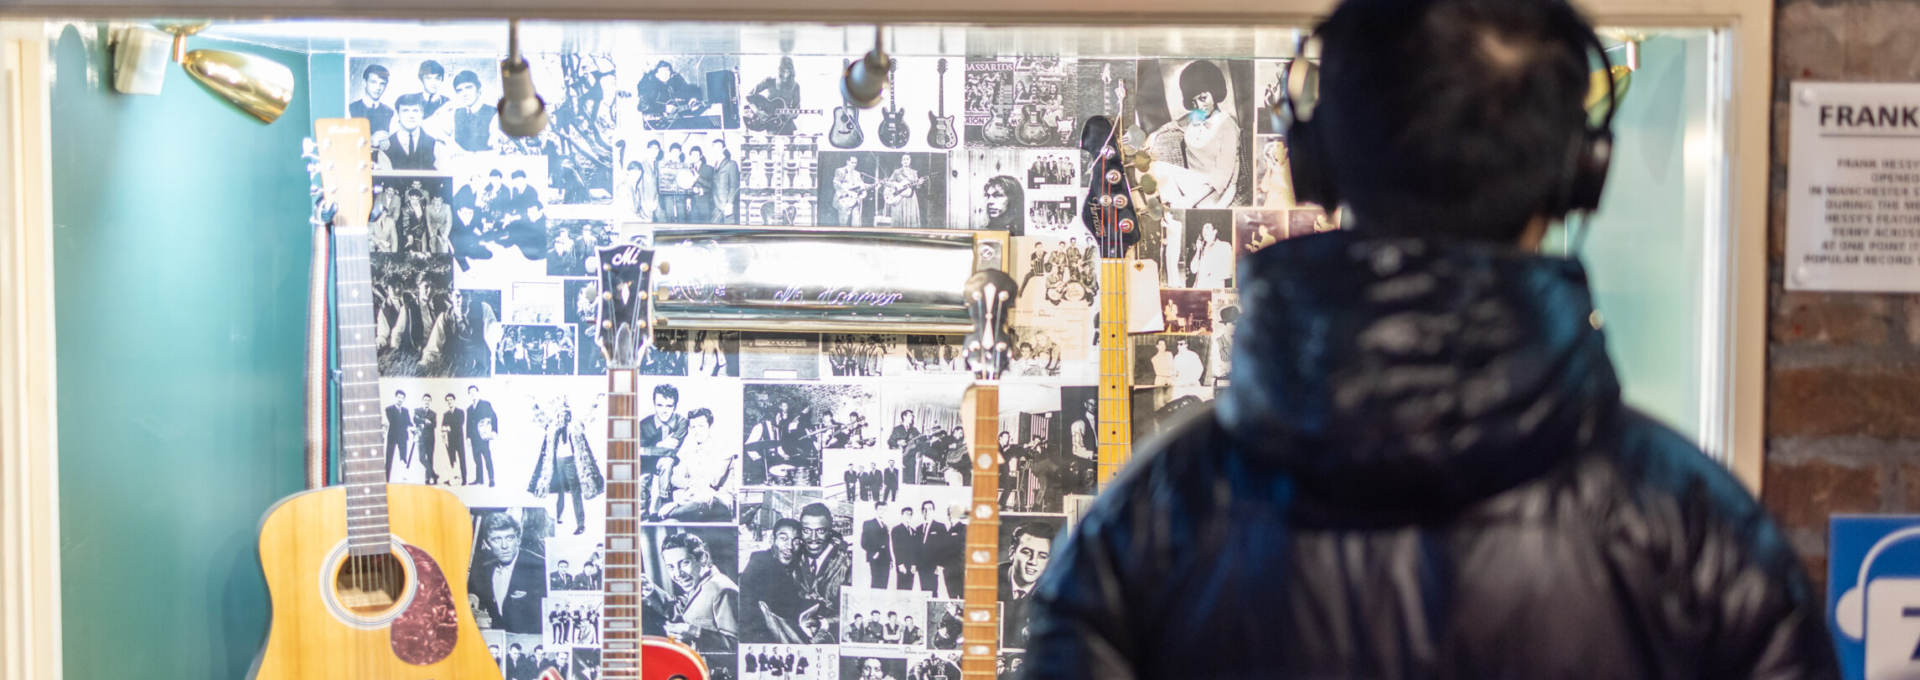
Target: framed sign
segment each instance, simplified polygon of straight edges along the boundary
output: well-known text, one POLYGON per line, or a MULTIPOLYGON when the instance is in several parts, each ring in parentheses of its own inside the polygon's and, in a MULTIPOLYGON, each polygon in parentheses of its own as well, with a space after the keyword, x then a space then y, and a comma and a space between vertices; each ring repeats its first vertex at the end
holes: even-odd
POLYGON ((1790 290, 1885 292, 1920 292, 1920 84, 1795 82, 1792 91, 1785 287, 1790 290))

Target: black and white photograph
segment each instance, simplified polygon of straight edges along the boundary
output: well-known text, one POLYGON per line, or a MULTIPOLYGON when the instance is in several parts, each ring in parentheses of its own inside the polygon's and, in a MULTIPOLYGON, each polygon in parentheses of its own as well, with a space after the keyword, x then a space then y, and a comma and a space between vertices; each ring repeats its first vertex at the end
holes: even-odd
POLYGON ((1145 59, 1138 62, 1139 93, 1136 99, 1136 120, 1148 136, 1145 146, 1153 161, 1150 171, 1157 181, 1161 198, 1170 209, 1225 208, 1248 205, 1252 191, 1252 160, 1250 156, 1254 107, 1253 62, 1246 60, 1145 59))
POLYGON ((741 169, 741 225, 812 226, 817 222, 818 198, 817 194, 818 156, 822 143, 820 134, 778 135, 744 133, 740 135, 741 169))
POLYGON ((605 375, 608 367, 604 351, 600 346, 599 328, 593 323, 572 324, 575 336, 576 358, 576 374, 585 376, 589 375, 596 376, 605 375))
POLYGON ((743 513, 743 534, 757 549, 741 546, 745 555, 741 578, 741 640, 748 642, 819 645, 830 645, 839 643, 841 590, 851 584, 853 559, 845 536, 852 523, 842 504, 819 500, 817 491, 805 490, 749 489, 752 514, 743 513))
POLYGON ((1008 514, 1002 516, 1000 531, 1001 562, 998 566, 998 600, 1003 607, 1001 647, 1018 649, 1024 648, 1027 640, 1027 612, 1040 576, 1045 570, 1055 546, 1065 537, 1067 528, 1065 515, 1020 515, 1008 514))
POLYGON ((588 646, 572 648, 572 665, 569 676, 570 680, 598 680, 600 673, 601 652, 599 646, 588 646))
POLYGON ((1157 386, 1133 390, 1131 396, 1131 425, 1133 441, 1140 442, 1160 433, 1164 426, 1176 422, 1190 412, 1203 407, 1214 400, 1216 389, 1207 387, 1180 387, 1157 386))
MULTIPOLYGON (((917 485, 965 486, 971 482, 967 443, 963 431, 962 401, 968 380, 890 383, 881 388, 886 421, 880 424, 885 432, 884 448, 891 453, 888 463, 899 462, 900 484, 917 485)), ((886 500, 896 498, 898 494, 893 492, 886 500)))
POLYGON ((964 602, 958 599, 952 600, 929 599, 927 603, 926 617, 928 633, 927 648, 933 650, 959 650, 962 641, 964 625, 964 602))
POLYGON ((634 107, 644 128, 651 130, 699 130, 732 129, 740 127, 741 113, 735 91, 739 61, 738 55, 676 55, 638 58, 633 63, 643 69, 636 77, 634 107))
POLYGON ((572 591, 598 594, 602 592, 604 562, 602 544, 599 536, 565 535, 546 538, 545 553, 548 571, 548 586, 550 592, 572 591))
POLYGON ((829 448, 864 448, 872 439, 853 440, 853 428, 860 423, 870 422, 879 402, 874 387, 861 385, 804 383, 748 383, 743 391, 745 416, 742 484, 753 486, 819 487, 822 482, 824 452, 829 448))
POLYGON ((598 254, 599 249, 613 245, 613 229, 608 223, 596 220, 565 220, 556 219, 548 221, 548 240, 547 275, 570 277, 589 276, 597 274, 599 265, 598 254))
MULTIPOLYGON (((860 449, 832 449, 827 452, 824 463, 822 489, 827 498, 836 502, 870 504, 876 501, 890 501, 898 496, 903 476, 898 453, 883 447, 875 447, 860 449)), ((867 423, 861 422, 863 433, 877 436, 886 434, 886 428, 878 423, 867 423)))
POLYGON ((386 427, 387 478, 389 482, 456 487, 480 485, 487 478, 491 462, 490 442, 495 416, 476 382, 446 379, 421 379, 417 380, 388 380, 383 385, 388 391, 382 398, 381 414, 386 427))
POLYGON ((1241 312, 1237 292, 1217 291, 1212 294, 1211 302, 1212 332, 1211 340, 1212 360, 1211 372, 1215 385, 1222 385, 1230 373, 1234 343, 1234 335, 1241 312))
POLYGON ((494 121, 494 103, 500 99, 499 68, 496 61, 466 57, 400 55, 392 56, 355 56, 348 59, 348 116, 369 119, 376 169, 436 170, 445 159, 490 149, 495 141, 505 138, 494 121))
POLYGON ((450 164, 455 186, 451 200, 453 220, 449 242, 461 275, 494 285, 500 282, 544 276, 549 242, 549 209, 557 199, 545 188, 547 169, 542 158, 483 154, 457 159, 450 164))
POLYGON ((646 222, 677 224, 736 224, 741 222, 741 193, 746 169, 754 165, 747 160, 748 150, 735 135, 712 131, 685 132, 676 130, 636 132, 619 141, 616 152, 618 203, 622 212, 646 222))
POLYGON ((841 76, 840 58, 827 56, 741 55, 740 60, 741 83, 740 104, 742 126, 746 132, 780 136, 803 134, 824 134, 832 124, 827 112, 843 104, 835 80, 841 76))
POLYGON ((528 60, 534 82, 550 115, 548 124, 537 136, 495 139, 492 148, 504 154, 538 159, 546 167, 546 181, 541 185, 555 205, 603 205, 611 202, 613 194, 612 159, 624 117, 638 117, 633 109, 634 93, 627 90, 621 74, 628 69, 617 66, 615 56, 604 53, 531 54, 528 60))
POLYGON ((453 252, 451 241, 454 209, 450 203, 452 178, 447 176, 391 175, 375 175, 372 192, 379 209, 379 217, 368 223, 369 251, 375 253, 397 253, 422 256, 447 256, 453 252))
POLYGON ((1067 109, 1077 75, 1074 60, 1057 57, 1020 56, 1016 57, 969 57, 966 62, 965 85, 965 139, 969 146, 1074 148, 1077 138, 1076 112, 1067 109))
POLYGON ((1029 155, 1026 177, 1027 189, 1037 190, 1053 186, 1077 186, 1078 165, 1076 156, 1072 152, 1056 151, 1048 151, 1029 155))
POLYGON ((1012 651, 1002 650, 999 655, 996 667, 997 675, 997 680, 1016 680, 1023 677, 1024 663, 1024 652, 1017 650, 1012 651))
POLYGON ((903 355, 904 337, 899 335, 868 333, 840 334, 823 334, 823 359, 826 363, 827 375, 835 377, 879 377, 886 373, 885 369, 890 359, 903 355))
POLYGON ((1164 288, 1160 290, 1161 309, 1166 331, 1170 333, 1212 333, 1212 290, 1197 290, 1164 288))
POLYGON ((819 334, 741 332, 740 337, 739 376, 748 379, 815 380, 820 379, 821 353, 821 339, 819 334))
POLYGON ((603 597, 601 593, 565 592, 554 591, 550 584, 548 596, 543 603, 544 630, 543 641, 551 649, 562 649, 577 645, 600 645, 599 626, 602 609, 603 597))
POLYGON ((1168 287, 1200 289, 1226 289, 1234 287, 1235 264, 1236 260, 1233 243, 1234 211, 1228 210, 1181 210, 1177 221, 1170 219, 1165 221, 1170 243, 1175 226, 1179 226, 1180 246, 1179 257, 1169 275, 1168 287))
POLYGON ((866 648, 850 649, 842 647, 840 657, 839 680, 903 680, 906 676, 906 661, 903 651, 890 650, 883 648, 866 648))
POLYGON ((1277 122, 1273 116, 1266 114, 1268 108, 1280 104, 1285 88, 1285 75, 1292 59, 1254 59, 1254 74, 1258 97, 1254 102, 1256 109, 1254 130, 1259 135, 1276 135, 1285 132, 1275 127, 1277 122))
POLYGON ((1091 307, 1097 301, 1099 292, 1099 251, 1089 238, 1074 237, 1035 237, 1018 240, 1014 244, 1014 275, 1018 278, 1019 295, 1014 314, 1028 314, 1045 309, 1065 308, 1083 310, 1091 307))
POLYGON ((995 436, 1002 460, 999 504, 1005 512, 1063 512, 1065 496, 1092 493, 1097 475, 1097 387, 1081 386, 1055 388, 1031 385, 1010 385, 1002 389, 1000 430, 995 436))
POLYGON ((516 324, 559 324, 565 319, 568 301, 564 282, 556 280, 515 281, 508 290, 509 294, 506 322, 516 324))
MULTIPOLYGON (((369 255, 375 322, 374 335, 381 375, 388 377, 449 377, 454 376, 456 339, 449 324, 456 321, 453 315, 451 260, 445 256, 406 255, 391 253, 373 253, 369 255)), ((468 321, 470 331, 485 332, 482 319, 468 321)), ((474 309, 463 300, 458 314, 471 313, 474 309)))
POLYGON ((1210 336, 1197 334, 1157 333, 1131 336, 1134 343, 1134 385, 1142 387, 1155 386, 1195 387, 1213 384, 1208 369, 1208 360, 1211 356, 1210 336))
POLYGON ((1293 190, 1290 165, 1283 137, 1279 135, 1258 135, 1255 139, 1255 184, 1251 205, 1256 208, 1283 209, 1293 207, 1296 201, 1293 190))
POLYGON ((737 653, 740 629, 737 610, 741 595, 737 583, 737 528, 729 525, 708 527, 644 526, 641 531, 643 569, 642 624, 645 634, 663 635, 688 645, 703 655, 737 653))
POLYGON ((1234 240, 1236 253, 1240 257, 1247 256, 1288 237, 1288 212, 1284 210, 1254 209, 1239 209, 1234 211, 1234 240))
POLYGON ((503 327, 503 336, 495 368, 495 373, 510 375, 570 375, 576 373, 575 358, 578 340, 572 326, 525 325, 509 324, 503 327))
POLYGON ((956 206, 964 200, 969 210, 966 222, 971 228, 1008 231, 1013 236, 1040 234, 1078 235, 1088 233, 1079 221, 1077 207, 1085 192, 1081 184, 1076 151, 1045 149, 969 148, 966 153, 968 179, 964 193, 955 199, 956 206))
MULTIPOLYGON (((1067 329, 1054 325, 1028 325, 1017 322, 1011 327, 1016 340, 1007 375, 1022 377, 1060 377, 1067 374, 1068 367, 1076 363, 1083 363, 1084 352, 1077 352, 1083 356, 1069 356, 1069 350, 1079 350, 1081 333, 1069 333, 1067 329)), ((1016 312, 1016 319, 1021 317, 1016 312)))
POLYGON ((904 339, 904 355, 901 359, 901 368, 894 375, 907 374, 946 375, 966 373, 967 369, 961 350, 961 338, 957 336, 935 335, 906 335, 904 339))
POLYGON ((569 323, 592 323, 597 320, 600 301, 598 293, 598 280, 591 278, 578 278, 563 281, 563 299, 566 303, 564 310, 564 322, 569 323))
POLYGON ((947 653, 909 654, 908 674, 906 680, 955 680, 961 677, 959 665, 960 655, 957 651, 947 653))
POLYGON ((947 226, 947 199, 948 159, 946 153, 871 151, 821 151, 818 158, 817 199, 820 225, 866 227, 942 228, 947 226))
POLYGON ((843 644, 882 645, 923 648, 925 644, 925 624, 923 613, 927 596, 925 592, 915 589, 882 590, 869 588, 848 587, 842 589, 843 604, 842 609, 846 619, 841 628, 843 644))
POLYGON ((584 535, 589 527, 603 528, 604 500, 594 503, 593 512, 589 513, 587 503, 603 497, 606 487, 597 452, 605 452, 606 437, 604 395, 598 391, 584 392, 576 388, 529 399, 530 419, 518 429, 538 433, 538 446, 528 448, 534 452, 532 469, 526 476, 525 490, 535 498, 554 501, 554 523, 556 527, 571 527, 573 535, 584 535))
POLYGON ((1136 91, 1135 85, 1137 69, 1137 61, 1130 59, 1083 59, 1076 62, 1077 78, 1073 88, 1075 117, 1081 124, 1090 116, 1102 115, 1114 118, 1120 114, 1123 96, 1136 91))
POLYGON ((545 659, 545 648, 539 634, 526 635, 502 633, 483 629, 482 634, 489 641, 489 651, 499 660, 503 680, 536 680, 543 670, 541 661, 545 659))
POLYGON ((856 572, 855 583, 879 590, 920 591, 928 597, 962 598, 965 538, 971 490, 965 486, 906 485, 896 497, 882 496, 853 504, 853 520, 858 526, 858 542, 854 544, 856 563, 867 567, 856 572))
POLYGON ((741 447, 731 433, 740 430, 741 394, 739 384, 728 381, 713 381, 645 379, 636 384, 642 414, 638 439, 641 469, 642 501, 641 518, 650 522, 727 523, 735 520, 741 478, 741 447))
POLYGON ((837 680, 838 651, 835 647, 792 644, 749 644, 741 646, 741 680, 786 680, 824 678, 828 680, 837 680))
POLYGON ((472 507, 475 539, 468 586, 468 598, 483 629, 500 631, 511 635, 542 636, 545 629, 546 611, 543 604, 548 596, 548 575, 544 551, 545 541, 556 533, 547 509, 537 507, 503 508, 472 507))

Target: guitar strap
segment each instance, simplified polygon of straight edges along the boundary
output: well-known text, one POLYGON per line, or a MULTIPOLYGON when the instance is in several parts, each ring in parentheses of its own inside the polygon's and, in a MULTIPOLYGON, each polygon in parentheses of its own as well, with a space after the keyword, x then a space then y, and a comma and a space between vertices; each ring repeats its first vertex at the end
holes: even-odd
POLYGON ((312 262, 310 268, 309 305, 305 376, 305 464, 307 489, 316 489, 328 485, 333 467, 330 436, 334 404, 332 396, 336 384, 330 366, 333 327, 330 301, 332 253, 331 220, 314 219, 313 224, 312 262))

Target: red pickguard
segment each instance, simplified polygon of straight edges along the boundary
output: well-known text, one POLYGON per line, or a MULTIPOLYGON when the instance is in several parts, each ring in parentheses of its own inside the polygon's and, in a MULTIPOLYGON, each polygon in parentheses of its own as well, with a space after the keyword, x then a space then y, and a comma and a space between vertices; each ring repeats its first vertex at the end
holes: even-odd
POLYGON ((410 664, 421 665, 436 663, 452 654, 458 637, 458 619, 453 598, 444 575, 432 556, 416 546, 406 545, 407 550, 413 561, 416 578, 416 593, 407 608, 390 626, 391 645, 396 657, 410 664))

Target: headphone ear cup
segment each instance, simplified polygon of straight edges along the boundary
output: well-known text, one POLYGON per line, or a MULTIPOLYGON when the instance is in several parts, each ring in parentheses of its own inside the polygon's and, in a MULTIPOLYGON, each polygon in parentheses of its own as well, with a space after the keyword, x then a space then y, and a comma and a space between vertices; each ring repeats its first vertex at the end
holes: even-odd
POLYGON ((1339 198, 1325 161, 1325 154, 1312 121, 1296 121, 1286 129, 1285 139, 1291 179, 1296 202, 1317 204, 1330 213, 1339 206, 1339 198))
POLYGON ((1583 149, 1569 178, 1567 187, 1565 212, 1580 211, 1592 212, 1598 209, 1609 169, 1613 139, 1610 131, 1602 129, 1589 132, 1583 149))

